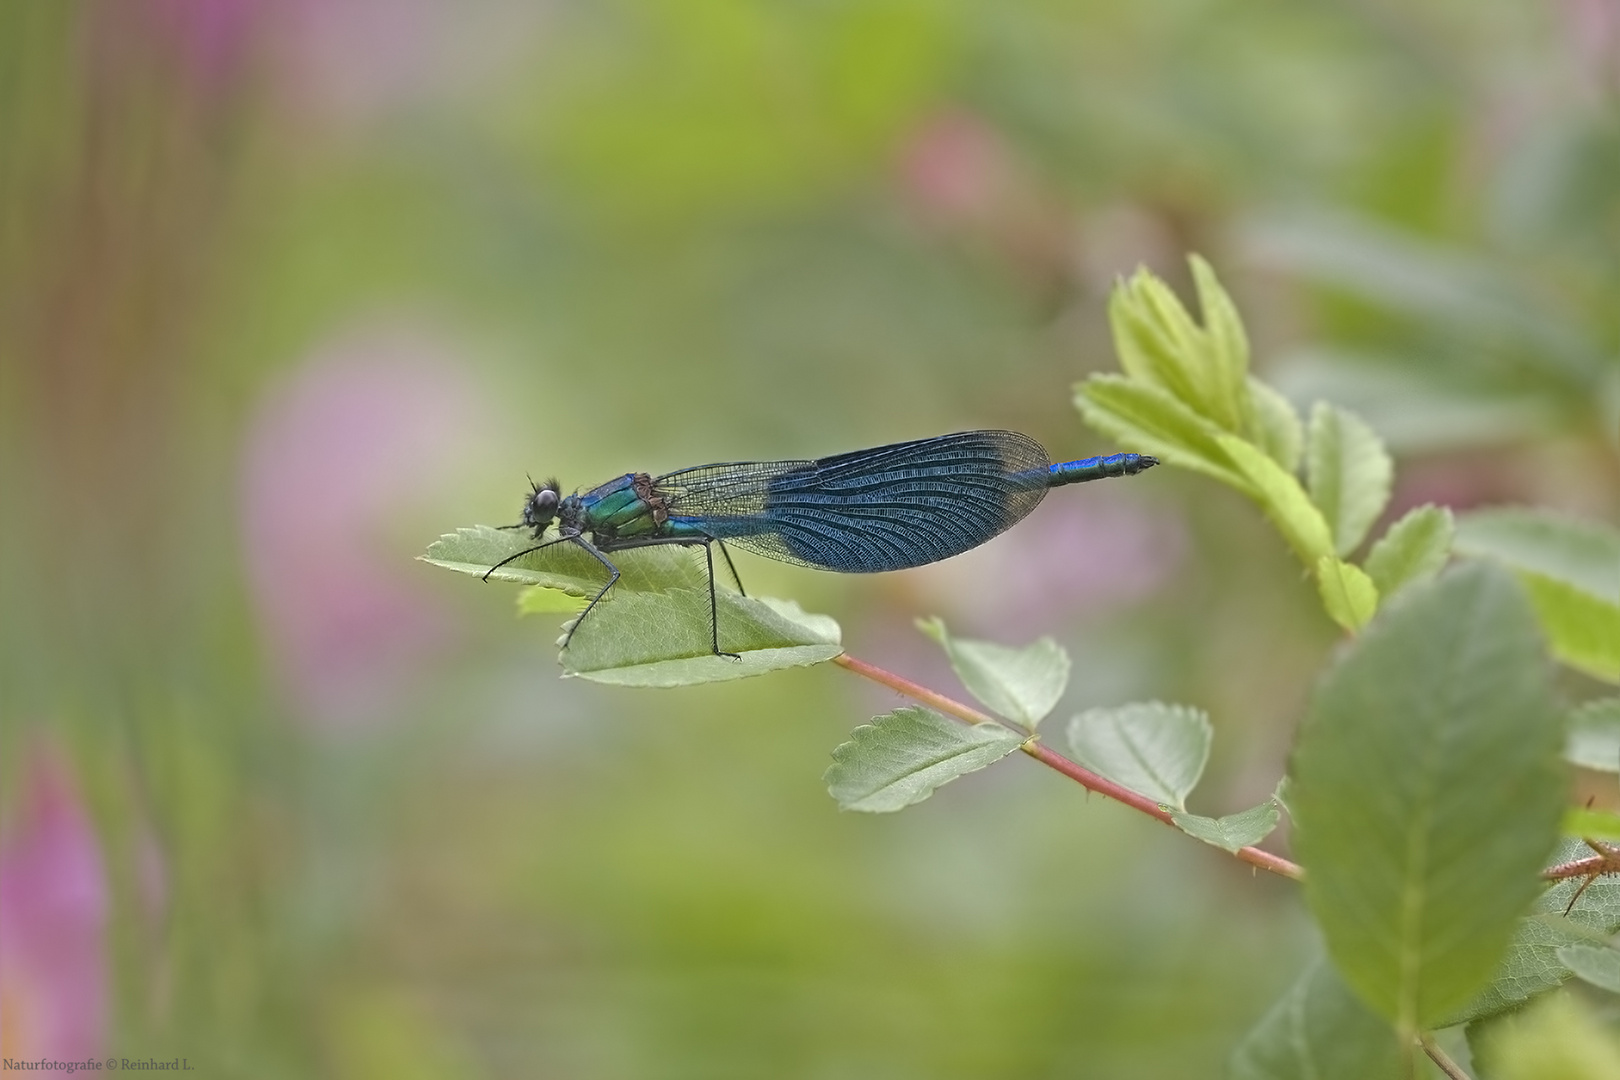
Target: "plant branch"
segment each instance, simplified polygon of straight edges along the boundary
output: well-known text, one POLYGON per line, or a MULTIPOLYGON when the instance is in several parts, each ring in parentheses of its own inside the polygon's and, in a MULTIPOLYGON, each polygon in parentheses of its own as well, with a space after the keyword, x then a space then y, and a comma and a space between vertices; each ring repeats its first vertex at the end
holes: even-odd
MULTIPOLYGON (((1092 791, 1112 799, 1174 827, 1172 814, 1157 803, 1106 778, 1061 755, 1032 736, 1020 748, 1029 756, 1092 791)), ((1003 723, 996 718, 907 679, 844 653, 834 658, 833 662, 856 674, 887 687, 966 723, 1003 723)), ((1303 869, 1289 860, 1249 845, 1234 852, 1237 858, 1253 866, 1297 881, 1303 878, 1303 869)))
POLYGON ((1441 1049, 1435 1041, 1432 1034, 1425 1032, 1419 1036, 1419 1043, 1425 1053, 1440 1069, 1450 1080, 1470 1080, 1468 1074, 1441 1049))
POLYGON ((1543 871, 1544 879, 1554 881, 1577 878, 1594 878, 1605 874, 1620 873, 1620 849, 1603 842, 1589 839, 1585 841, 1598 854, 1555 865, 1543 871))

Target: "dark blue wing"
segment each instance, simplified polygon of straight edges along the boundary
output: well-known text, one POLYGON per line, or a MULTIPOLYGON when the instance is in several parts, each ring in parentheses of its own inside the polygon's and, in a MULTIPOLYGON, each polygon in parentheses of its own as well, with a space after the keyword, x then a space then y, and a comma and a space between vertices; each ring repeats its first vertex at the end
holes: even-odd
POLYGON ((665 495, 669 514, 692 520, 710 534, 775 559, 842 572, 878 572, 918 566, 948 558, 986 542, 1026 516, 1043 499, 1049 482, 1047 453, 1026 435, 1003 431, 972 431, 852 452, 814 461, 742 462, 703 466, 658 477, 653 483, 665 495))

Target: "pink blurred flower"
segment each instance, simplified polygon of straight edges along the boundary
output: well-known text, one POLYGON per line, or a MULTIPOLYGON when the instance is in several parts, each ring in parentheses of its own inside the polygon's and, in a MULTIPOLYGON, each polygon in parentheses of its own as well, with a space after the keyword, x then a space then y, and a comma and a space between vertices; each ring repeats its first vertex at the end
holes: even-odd
POLYGON ((921 607, 943 611, 964 631, 1015 641, 1030 638, 1078 618, 1094 617, 1140 601, 1161 586, 1181 562, 1188 541, 1178 519, 1101 491, 1076 492, 1057 490, 1026 521, 985 546, 951 560, 911 572, 921 607))
POLYGON ((1560 6, 1568 42, 1578 69, 1595 91, 1605 95, 1620 91, 1620 0, 1564 0, 1560 6))
POLYGON ((435 0, 284 0, 276 9, 284 24, 275 57, 281 89, 306 119, 341 124, 370 123, 402 108, 412 108, 448 96, 476 92, 532 58, 535 43, 551 10, 549 5, 512 0, 487 0, 478 4, 448 4, 435 0))
POLYGON ((210 87, 216 87, 239 75, 252 47, 252 39, 266 9, 263 0, 148 0, 144 6, 148 16, 174 44, 189 67, 210 87))
POLYGON ((0 1037, 6 1057, 80 1059, 98 1055, 106 1037, 109 976, 105 940, 108 900, 102 852, 64 753, 42 743, 32 748, 23 771, 19 804, 0 838, 0 1037))
POLYGON ((1014 187, 1014 170, 1005 146, 992 128, 973 114, 954 109, 934 116, 913 133, 901 152, 900 175, 903 188, 927 214, 946 221, 979 220, 992 215, 1014 187))
POLYGON ((267 395, 250 430, 244 456, 241 511, 249 581, 273 660, 293 694, 314 718, 328 723, 369 719, 412 687, 412 673, 451 633, 452 620, 412 579, 414 550, 389 542, 386 527, 410 507, 425 505, 427 492, 442 488, 469 440, 485 428, 473 391, 445 350, 421 337, 393 331, 357 335, 320 349, 287 384, 267 395))

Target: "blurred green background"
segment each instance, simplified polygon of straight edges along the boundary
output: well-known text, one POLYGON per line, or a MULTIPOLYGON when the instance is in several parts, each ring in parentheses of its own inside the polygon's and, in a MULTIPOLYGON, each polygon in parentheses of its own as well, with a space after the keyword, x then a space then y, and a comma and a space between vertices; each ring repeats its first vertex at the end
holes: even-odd
MULTIPOLYGON (((1620 513, 1620 7, 1610 0, 1507 4, 1162 0, 1133 4, 892 0, 527 2, 150 0, 0 5, 0 719, 0 1031, 6 1056, 186 1058, 206 1076, 667 1077, 1210 1076, 1312 948, 1295 891, 1016 759, 893 817, 839 814, 819 780, 833 745, 893 699, 829 667, 667 694, 559 681, 550 619, 515 620, 512 595, 411 561, 441 531, 516 519, 528 472, 583 487, 617 474, 740 458, 804 457, 977 426, 1028 430, 1062 459, 1114 449, 1078 424, 1071 384, 1113 364, 1104 308, 1111 281, 1143 263, 1182 283, 1188 250, 1209 256, 1245 312, 1260 371, 1306 406, 1319 395, 1360 411, 1402 456, 1394 505, 1530 501, 1613 522, 1620 513)), ((853 653, 953 693, 957 684, 911 620, 941 613, 958 632, 1013 642, 1051 633, 1077 660, 1067 712, 1148 697, 1202 705, 1216 721, 1215 761, 1193 809, 1229 813, 1271 792, 1311 679, 1336 637, 1282 545, 1245 503, 1195 477, 1158 471, 1137 481, 1057 493, 1020 529, 951 563, 863 580, 740 558, 749 586, 837 616, 853 653)))

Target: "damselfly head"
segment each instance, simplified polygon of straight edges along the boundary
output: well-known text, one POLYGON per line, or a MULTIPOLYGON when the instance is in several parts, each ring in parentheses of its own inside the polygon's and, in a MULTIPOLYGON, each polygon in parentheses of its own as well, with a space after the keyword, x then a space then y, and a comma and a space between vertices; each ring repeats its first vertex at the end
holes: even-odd
POLYGON ((537 536, 554 519, 560 499, 560 488, 557 480, 553 479, 542 485, 531 482, 532 492, 523 509, 522 520, 524 525, 534 528, 537 536))

